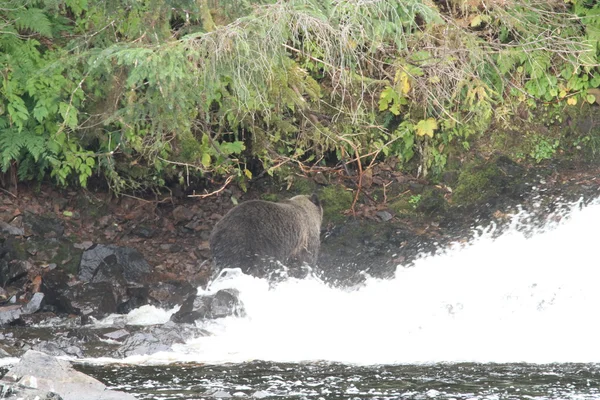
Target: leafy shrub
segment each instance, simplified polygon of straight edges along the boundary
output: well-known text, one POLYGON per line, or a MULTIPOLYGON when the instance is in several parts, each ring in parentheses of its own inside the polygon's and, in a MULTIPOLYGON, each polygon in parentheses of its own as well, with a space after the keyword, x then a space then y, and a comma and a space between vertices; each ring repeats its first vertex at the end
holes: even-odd
MULTIPOLYGON (((0 167, 3 172, 16 168, 20 180, 52 178, 59 184, 86 184, 92 173, 104 177, 115 191, 152 189, 174 178, 187 185, 190 177, 236 178, 241 185, 257 173, 274 173, 286 164, 371 165, 388 156, 399 159, 399 167, 426 176, 443 172, 451 148, 468 151, 473 141, 493 124, 504 125, 516 115, 520 106, 533 109, 543 102, 568 106, 595 102, 600 84, 600 5, 591 1, 539 1, 503 2, 485 0, 480 8, 460 1, 388 0, 335 2, 328 0, 225 0, 217 5, 206 0, 171 0, 163 2, 72 0, 5 0, 0 12, 4 25, 0 31, 0 61, 3 73, 0 104, 0 167), (250 166, 250 160, 257 160, 260 168, 250 166)), ((534 159, 549 157, 553 149, 552 145, 534 150, 534 159)))

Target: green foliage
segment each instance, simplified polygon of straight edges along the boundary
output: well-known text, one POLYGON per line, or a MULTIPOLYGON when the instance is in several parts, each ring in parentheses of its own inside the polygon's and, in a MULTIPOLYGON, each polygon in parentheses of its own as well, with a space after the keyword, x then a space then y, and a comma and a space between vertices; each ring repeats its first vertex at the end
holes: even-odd
MULTIPOLYGON (((115 191, 151 189, 184 176, 232 176, 242 186, 253 177, 247 161, 256 158, 270 175, 287 163, 374 163, 388 156, 399 160, 399 168, 436 176, 444 170, 450 149, 466 149, 493 124, 507 124, 521 106, 531 110, 543 104, 571 107, 599 100, 600 5, 591 1, 542 2, 535 0, 509 3, 485 1, 480 9, 452 0, 443 9, 438 2, 419 0, 332 1, 328 0, 225 0, 217 4, 204 0, 135 1, 59 0, 2 0, 0 39, 0 166, 3 172, 16 167, 20 180, 50 178, 62 185, 75 184, 85 186, 92 173, 104 177, 115 191)), ((538 162, 553 155, 559 144, 542 137, 529 153, 538 162)))
POLYGON ((408 201, 409 205, 410 204, 415 210, 419 204, 421 200, 421 195, 419 194, 415 195, 411 195, 408 201))
POLYGON ((537 163, 540 163, 541 161, 551 159, 554 155, 560 143, 559 140, 552 140, 541 136, 537 136, 535 140, 533 145, 533 149, 531 150, 530 155, 537 163))

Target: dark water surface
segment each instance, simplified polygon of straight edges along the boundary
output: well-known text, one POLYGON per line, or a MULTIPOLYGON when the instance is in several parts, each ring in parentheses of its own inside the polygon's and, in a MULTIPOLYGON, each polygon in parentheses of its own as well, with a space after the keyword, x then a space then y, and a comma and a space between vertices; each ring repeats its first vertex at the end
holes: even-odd
POLYGON ((310 363, 290 364, 254 362, 242 364, 220 365, 193 365, 189 364, 157 366, 110 365, 106 366, 80 365, 76 368, 102 381, 111 388, 131 393, 140 399, 218 399, 235 398, 280 399, 479 399, 499 400, 504 399, 575 399, 579 400, 600 399, 600 364, 450 364, 355 366, 327 363, 310 363))

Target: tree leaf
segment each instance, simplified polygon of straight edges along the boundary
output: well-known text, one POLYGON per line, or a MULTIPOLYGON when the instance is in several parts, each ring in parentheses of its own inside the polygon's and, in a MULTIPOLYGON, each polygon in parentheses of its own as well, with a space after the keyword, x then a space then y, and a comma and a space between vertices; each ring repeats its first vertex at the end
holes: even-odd
POLYGON ((586 101, 587 99, 588 103, 592 104, 596 102, 596 98, 595 95, 591 94, 589 94, 586 97, 586 101))
POLYGON ((426 135, 430 137, 434 137, 433 136, 434 131, 438 129, 437 121, 433 118, 429 118, 426 120, 422 120, 417 123, 416 128, 415 126, 417 135, 422 137, 426 135))
POLYGON ((202 158, 201 161, 204 167, 208 168, 209 166, 210 168, 211 161, 211 157, 209 153, 206 152, 202 154, 202 158))
POLYGON ((33 111, 33 115, 36 120, 41 123, 49 114, 48 110, 44 105, 40 105, 38 101, 38 103, 36 106, 33 111))
POLYGON ((222 152, 228 155, 231 154, 240 154, 245 148, 245 144, 241 141, 235 141, 233 142, 225 142, 220 145, 220 148, 222 152))
POLYGON ((72 129, 77 128, 78 123, 77 114, 77 110, 72 105, 62 102, 59 105, 59 111, 64 121, 65 125, 72 129))
POLYGON ((406 72, 402 71, 399 75, 399 83, 401 91, 404 95, 408 94, 409 93, 411 88, 408 75, 406 72))
POLYGON ((473 27, 477 27, 481 25, 483 21, 482 16, 480 15, 476 15, 471 21, 470 26, 473 27))

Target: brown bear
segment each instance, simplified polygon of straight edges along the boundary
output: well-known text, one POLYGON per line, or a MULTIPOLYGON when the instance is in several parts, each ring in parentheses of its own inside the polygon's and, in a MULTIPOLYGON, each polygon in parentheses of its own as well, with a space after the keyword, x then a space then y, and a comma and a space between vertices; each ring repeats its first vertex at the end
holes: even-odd
POLYGON ((259 277, 265 277, 273 271, 273 267, 279 262, 293 271, 298 271, 304 263, 312 266, 316 265, 320 243, 320 230, 322 219, 322 209, 318 196, 299 195, 278 203, 259 200, 253 200, 242 203, 230 210, 215 226, 210 237, 210 248, 217 273, 224 268, 240 268, 244 273, 259 277))

